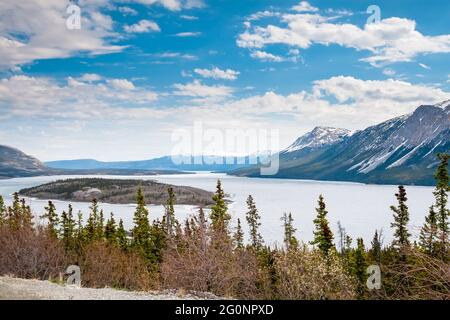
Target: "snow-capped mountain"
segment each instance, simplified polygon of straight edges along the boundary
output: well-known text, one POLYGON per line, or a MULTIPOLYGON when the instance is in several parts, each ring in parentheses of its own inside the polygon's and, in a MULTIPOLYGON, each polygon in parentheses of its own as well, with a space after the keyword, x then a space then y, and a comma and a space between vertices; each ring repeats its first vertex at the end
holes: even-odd
MULTIPOLYGON (((311 132, 299 138, 289 147, 280 154, 280 169, 276 177, 287 178, 357 181, 375 183, 410 184, 434 184, 433 173, 438 162, 435 154, 441 152, 450 152, 450 99, 435 105, 421 105, 412 113, 392 119, 356 132, 350 135, 348 131, 340 129, 328 130, 319 130, 314 134, 315 129, 311 132)), ((259 168, 236 170, 236 175, 259 176, 259 168)))
POLYGON ((329 127, 324 127, 318 126, 311 131, 300 137, 293 143, 291 145, 281 152, 282 154, 301 150, 305 148, 318 148, 323 146, 327 146, 341 141, 350 134, 350 131, 346 129, 329 127))

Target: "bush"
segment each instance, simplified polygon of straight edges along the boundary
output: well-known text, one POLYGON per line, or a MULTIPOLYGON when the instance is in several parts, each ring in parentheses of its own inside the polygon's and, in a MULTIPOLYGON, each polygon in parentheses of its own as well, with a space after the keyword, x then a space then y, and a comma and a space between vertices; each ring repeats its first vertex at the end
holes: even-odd
POLYGON ((84 249, 84 253, 80 260, 81 277, 83 286, 96 288, 109 287, 145 291, 159 288, 159 282, 157 273, 149 268, 141 257, 133 253, 126 252, 119 248, 99 241, 87 245, 84 249))
POLYGON ((0 227, 0 275, 9 275, 22 278, 30 278, 46 280, 58 278, 61 272, 64 272, 66 265, 66 261, 63 248, 57 240, 49 236, 47 232, 40 228, 36 230, 27 228, 19 229, 12 229, 5 226, 0 227))
POLYGON ((330 254, 327 258, 317 251, 308 251, 306 248, 302 250, 291 250, 287 252, 280 252, 276 257, 275 266, 278 276, 278 284, 277 286, 278 298, 289 300, 312 300, 335 299, 354 299, 356 290, 355 280, 347 274, 341 261, 335 254, 330 254))

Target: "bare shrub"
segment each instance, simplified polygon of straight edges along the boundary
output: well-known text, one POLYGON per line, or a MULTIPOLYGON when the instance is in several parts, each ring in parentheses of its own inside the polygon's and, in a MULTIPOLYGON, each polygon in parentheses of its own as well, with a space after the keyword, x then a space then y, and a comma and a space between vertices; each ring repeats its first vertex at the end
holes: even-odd
POLYGON ((355 282, 353 278, 345 272, 344 266, 336 255, 332 254, 328 257, 324 257, 319 251, 308 251, 306 248, 302 250, 291 250, 287 252, 280 252, 276 258, 275 266, 278 276, 278 282, 277 291, 280 299, 295 300, 351 299, 355 299, 355 282))
POLYGON ((57 240, 49 236, 47 232, 39 228, 35 230, 27 228, 19 229, 14 229, 4 226, 0 228, 0 274, 5 275, 11 275, 15 277, 41 279, 45 280, 59 277, 59 274, 64 271, 65 265, 65 259, 64 250, 57 240))
POLYGON ((226 235, 220 236, 216 235, 213 243, 198 238, 186 237, 182 242, 169 247, 164 254, 161 269, 163 284, 165 288, 182 288, 188 290, 210 292, 220 296, 245 298, 259 298, 259 293, 256 285, 260 277, 257 260, 255 255, 249 251, 243 250, 234 250, 232 242, 226 235))
POLYGON ((159 285, 158 277, 156 272, 149 269, 144 260, 139 256, 130 252, 125 252, 121 249, 107 244, 103 242, 96 242, 88 245, 84 248, 84 253, 79 263, 80 264, 82 285, 88 287, 100 288, 104 287, 123 288, 131 290, 138 290, 145 291, 158 289, 159 285))
POLYGON ((390 293, 382 292, 384 296, 380 298, 389 299, 419 299, 450 300, 450 263, 441 260, 430 256, 414 248, 403 248, 402 254, 406 257, 405 261, 400 261, 396 263, 392 263, 384 267, 383 270, 385 280, 389 282, 389 286, 395 289, 390 293))

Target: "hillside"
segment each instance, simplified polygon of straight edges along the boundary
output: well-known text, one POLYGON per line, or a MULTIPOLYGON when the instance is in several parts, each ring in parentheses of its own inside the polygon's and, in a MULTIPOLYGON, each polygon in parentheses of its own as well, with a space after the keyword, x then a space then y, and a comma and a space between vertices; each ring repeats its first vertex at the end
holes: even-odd
POLYGON ((206 206, 212 204, 212 193, 201 189, 184 186, 177 186, 160 183, 151 180, 115 179, 86 178, 75 179, 59 180, 34 187, 20 190, 19 194, 23 196, 32 197, 40 199, 49 199, 82 202, 88 202, 96 199, 100 202, 116 204, 124 204, 135 203, 135 195, 139 187, 143 190, 145 198, 149 204, 164 205, 168 199, 167 192, 168 187, 172 187, 176 197, 176 203, 189 205, 206 206))
POLYGON ((28 155, 17 149, 3 145, 0 145, 0 178, 7 178, 25 176, 31 176, 35 175, 42 174, 46 171, 46 166, 41 162, 37 159, 33 157, 28 155))

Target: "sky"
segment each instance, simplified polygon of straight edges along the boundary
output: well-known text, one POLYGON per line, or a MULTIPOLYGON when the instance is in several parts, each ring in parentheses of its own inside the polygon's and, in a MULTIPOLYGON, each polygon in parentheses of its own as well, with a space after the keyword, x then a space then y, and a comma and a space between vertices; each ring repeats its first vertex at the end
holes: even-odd
MULTIPOLYGON (((450 99, 450 2, 440 0, 354 1, 242 0, 85 0, 74 1, 53 0, 1 0, 0 5, 0 144, 13 146, 44 161, 65 159, 130 160, 147 159, 175 153, 182 139, 191 149, 196 127, 202 127, 204 136, 244 130, 277 133, 277 148, 284 148, 301 135, 318 126, 329 126, 357 130, 412 111, 421 104, 431 104, 450 99)), ((228 151, 224 142, 212 148, 218 153, 228 151)))

